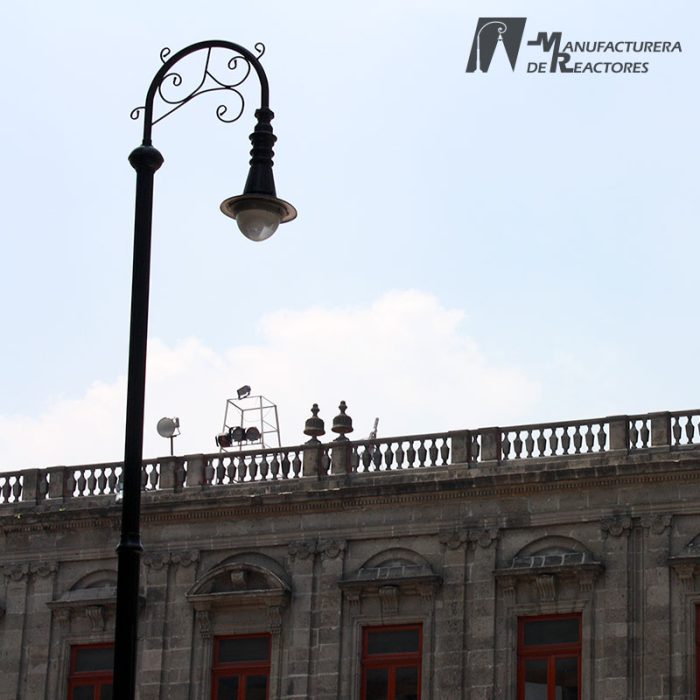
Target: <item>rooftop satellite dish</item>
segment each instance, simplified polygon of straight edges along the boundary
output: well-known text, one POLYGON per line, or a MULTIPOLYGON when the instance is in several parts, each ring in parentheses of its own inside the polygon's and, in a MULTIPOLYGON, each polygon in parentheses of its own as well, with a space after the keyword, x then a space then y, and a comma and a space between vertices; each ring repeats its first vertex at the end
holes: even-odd
POLYGON ((171 443, 171 457, 174 453, 174 447, 173 443, 174 437, 180 434, 179 426, 180 428, 179 418, 175 417, 176 418, 162 417, 157 424, 157 431, 160 436, 164 438, 169 438, 171 443))

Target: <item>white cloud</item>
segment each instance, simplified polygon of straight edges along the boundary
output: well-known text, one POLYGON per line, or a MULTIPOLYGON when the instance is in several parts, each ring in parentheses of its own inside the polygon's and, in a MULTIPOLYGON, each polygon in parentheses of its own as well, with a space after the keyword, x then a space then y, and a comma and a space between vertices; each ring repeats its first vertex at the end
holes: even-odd
MULTIPOLYGON (((254 346, 233 347, 221 355, 192 337, 170 347, 155 339, 150 341, 145 434, 145 456, 167 454, 168 443, 156 435, 155 424, 161 416, 179 416, 183 434, 175 440, 177 454, 216 451, 213 438, 222 426, 226 399, 235 395, 235 388, 247 384, 278 404, 283 443, 289 445, 304 442, 303 426, 312 402, 319 402, 328 433, 340 399, 346 400, 355 425, 354 438, 366 437, 376 416, 380 417, 379 436, 438 431, 513 421, 525 414, 538 397, 539 385, 518 368, 497 366, 489 361, 463 329, 464 311, 444 308, 434 296, 420 291, 389 292, 366 307, 316 308, 300 311, 282 310, 264 317, 260 323, 261 344, 254 346)), ((125 379, 121 378, 111 383, 95 382, 80 399, 57 400, 40 416, 0 416, 0 465, 9 469, 121 459, 124 425, 125 379)))

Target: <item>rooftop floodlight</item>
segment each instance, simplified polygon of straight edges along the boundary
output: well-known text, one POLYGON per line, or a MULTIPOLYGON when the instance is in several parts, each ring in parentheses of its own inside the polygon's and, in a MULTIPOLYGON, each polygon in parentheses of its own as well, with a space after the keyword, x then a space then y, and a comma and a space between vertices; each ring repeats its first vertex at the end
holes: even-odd
POLYGON ((246 440, 245 431, 242 427, 236 427, 231 429, 230 433, 233 441, 240 443, 246 440))
POLYGON ((174 418, 164 417, 157 422, 157 432, 161 437, 170 439, 171 449, 171 457, 174 453, 174 438, 180 434, 179 426, 180 428, 179 418, 175 417, 174 418))
POLYGON ((261 434, 258 428, 253 426, 246 429, 245 433, 245 437, 246 441, 253 442, 260 440, 261 434))
POLYGON ((251 387, 248 385, 244 385, 237 390, 237 395, 238 399, 241 399, 246 398, 250 395, 251 391, 251 387))
POLYGON ((230 431, 222 433, 215 437, 215 442, 218 447, 223 448, 227 448, 231 447, 233 442, 232 437, 230 431))

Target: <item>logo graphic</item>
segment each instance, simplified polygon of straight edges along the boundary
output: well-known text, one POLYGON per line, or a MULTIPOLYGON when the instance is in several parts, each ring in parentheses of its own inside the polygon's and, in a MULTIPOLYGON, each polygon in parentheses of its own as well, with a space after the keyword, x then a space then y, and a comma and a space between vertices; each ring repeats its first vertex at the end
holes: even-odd
POLYGON ((467 66, 466 72, 471 73, 478 71, 487 72, 496 51, 504 49, 513 70, 515 70, 516 62, 520 48, 526 22, 526 18, 480 18, 477 25, 467 66))

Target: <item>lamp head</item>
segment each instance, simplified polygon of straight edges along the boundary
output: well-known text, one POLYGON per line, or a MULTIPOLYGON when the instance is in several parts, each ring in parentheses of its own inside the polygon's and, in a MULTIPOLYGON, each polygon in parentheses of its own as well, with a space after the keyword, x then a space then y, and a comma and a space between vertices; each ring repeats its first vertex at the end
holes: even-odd
POLYGON ((297 217, 297 211, 291 204, 272 195, 258 194, 243 194, 224 200, 220 207, 221 211, 231 218, 235 219, 241 232, 249 239, 256 242, 265 240, 274 234, 280 223, 285 223, 297 217))

